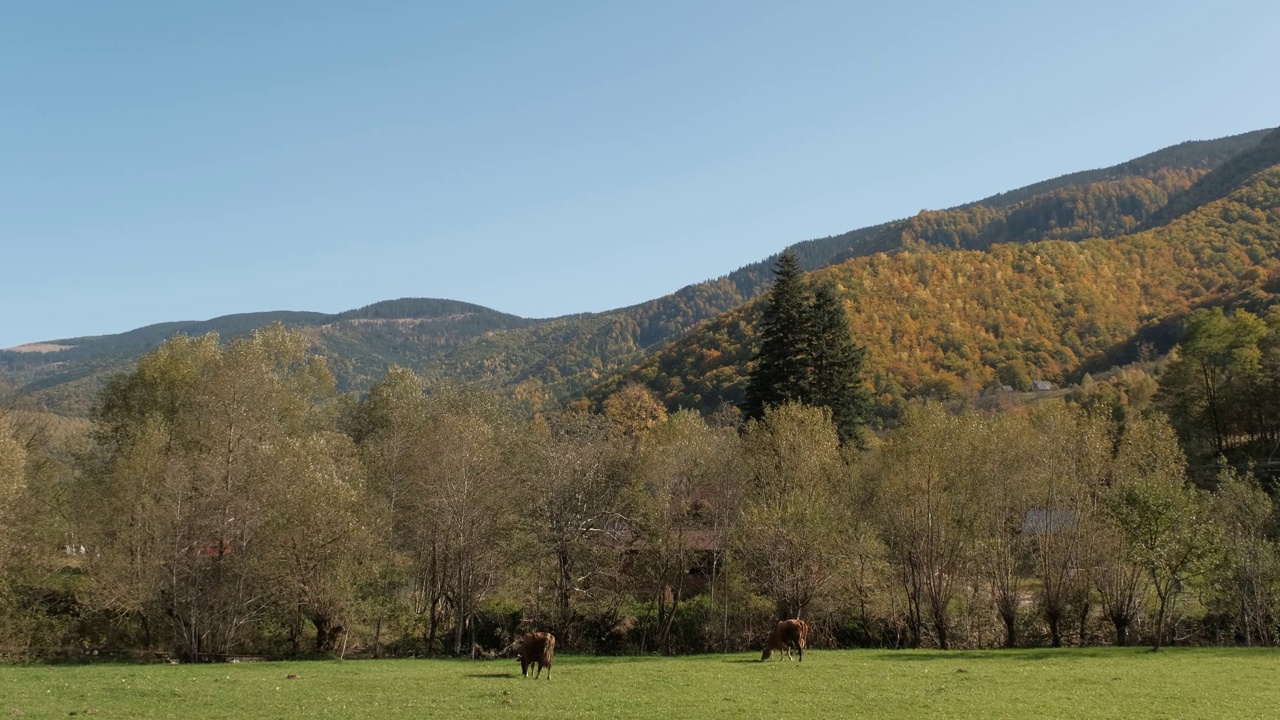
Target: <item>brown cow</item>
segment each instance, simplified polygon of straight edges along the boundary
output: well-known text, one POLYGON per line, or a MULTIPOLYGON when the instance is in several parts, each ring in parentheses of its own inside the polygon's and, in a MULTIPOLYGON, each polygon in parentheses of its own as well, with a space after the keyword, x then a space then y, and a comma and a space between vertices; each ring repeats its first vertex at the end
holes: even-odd
POLYGON ((535 680, 539 677, 544 666, 547 670, 549 681, 551 676, 551 668, 554 655, 555 637, 549 632, 535 632, 525 636, 519 641, 518 656, 522 669, 522 676, 526 677, 531 666, 537 665, 535 680))
POLYGON ((803 620, 795 619, 781 620, 767 638, 765 643, 761 661, 767 661, 775 650, 785 650, 788 661, 792 659, 791 652, 794 647, 799 653, 799 661, 803 661, 803 651, 807 644, 808 626, 803 620))

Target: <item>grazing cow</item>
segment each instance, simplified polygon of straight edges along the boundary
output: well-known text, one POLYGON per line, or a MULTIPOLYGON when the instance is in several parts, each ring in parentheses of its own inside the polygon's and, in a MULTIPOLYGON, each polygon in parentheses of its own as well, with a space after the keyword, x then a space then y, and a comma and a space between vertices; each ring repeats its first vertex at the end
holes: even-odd
POLYGON ((792 659, 791 652, 793 647, 798 651, 799 661, 803 661, 803 651, 807 644, 808 626, 803 620, 795 619, 787 619, 779 622, 767 638, 765 643, 761 661, 767 661, 775 650, 785 650, 788 661, 792 659))
POLYGON ((522 676, 526 677, 531 666, 537 665, 535 680, 539 677, 544 666, 547 670, 549 681, 551 676, 551 668, 554 655, 555 637, 549 632, 535 632, 525 636, 519 641, 518 656, 522 670, 522 676))

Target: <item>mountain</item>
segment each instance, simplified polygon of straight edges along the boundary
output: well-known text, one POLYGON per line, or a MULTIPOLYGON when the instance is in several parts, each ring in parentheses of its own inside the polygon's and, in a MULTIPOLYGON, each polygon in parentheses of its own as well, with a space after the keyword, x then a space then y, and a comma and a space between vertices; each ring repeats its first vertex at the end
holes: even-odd
POLYGON ((487 333, 521 328, 537 322, 464 302, 430 299, 402 299, 382 302, 337 314, 305 312, 271 312, 229 315, 205 321, 160 323, 113 335, 61 339, 0 351, 0 384, 8 384, 49 410, 65 415, 86 416, 102 387, 112 374, 130 369, 137 360, 175 334, 202 335, 213 331, 227 337, 242 335, 275 322, 303 331, 313 338, 319 351, 325 355, 344 389, 365 387, 383 375, 390 365, 422 366, 454 350, 468 340, 487 333))
MULTIPOLYGON (((1148 214, 1233 157, 1256 147, 1270 131, 1263 130, 1215 140, 1182 143, 1112 167, 1067 175, 945 211, 925 211, 913 217, 792 245, 804 270, 816 270, 851 258, 909 248, 986 246, 997 241, 1032 241, 1054 236, 1076 240, 1099 235, 1114 236, 1136 229, 1148 214), (984 228, 983 232, 965 230, 969 224, 984 228)), ((758 296, 770 282, 775 255, 716 279, 693 285, 665 297, 610 312, 556 319, 536 326, 473 340, 448 359, 442 373, 502 385, 532 408, 582 394, 601 381, 645 359, 693 327, 758 296)))
MULTIPOLYGON (((1155 351, 1167 351, 1178 339, 1178 320, 1195 307, 1244 306, 1257 312, 1277 305, 1280 288, 1280 164, 1274 134, 1178 192, 1163 206, 1178 204, 1167 223, 1132 232, 1079 240, 1047 239, 1024 243, 963 243, 913 242, 903 251, 855 258, 809 274, 808 281, 836 286, 846 305, 854 335, 868 350, 867 372, 887 416, 903 398, 970 396, 1018 377, 1067 382, 1086 373, 1133 360, 1144 342, 1155 351)), ((588 394, 597 400, 627 382, 644 382, 672 406, 712 410, 720 404, 741 402, 760 304, 754 301, 705 324, 629 371, 602 382, 588 394)), ((907 227, 954 227, 954 218, 986 218, 969 226, 965 238, 980 238, 994 227, 1003 229, 1014 214, 978 205, 916 218, 907 227)), ((1013 207, 1032 207, 1063 192, 1058 190, 1024 199, 1013 207)), ((1109 181, 1066 192, 1083 197, 1116 185, 1109 181)), ((1077 224, 1096 224, 1106 213, 1077 214, 1077 224)), ((1050 238, 1063 229, 1060 225, 1041 234, 1050 238)))
POLYGON ((1248 181, 1255 174, 1280 163, 1280 127, 1263 137, 1257 145, 1231 158, 1196 182, 1194 186, 1183 192, 1153 214, 1146 222, 1147 228, 1165 224, 1203 205, 1226 196, 1248 181))
MULTIPOLYGON (((149 326, 118 335, 53 340, 42 345, 45 352, 0 351, 0 383, 14 386, 49 410, 83 417, 110 374, 129 368, 136 359, 174 333, 238 335, 275 321, 306 331, 329 361, 343 389, 362 390, 394 363, 410 367, 430 378, 455 378, 498 386, 530 410, 540 408, 609 384, 636 365, 651 367, 653 354, 701 324, 754 299, 767 287, 776 255, 722 276, 644 303, 612 311, 538 320, 521 318, 474 305, 444 300, 401 299, 338 314, 282 312, 233 315, 200 322, 176 322, 149 326)), ((913 217, 792 245, 805 270, 815 270, 882 253, 979 250, 1005 243, 1121 237, 1151 222, 1159 211, 1219 174, 1270 136, 1266 130, 1209 141, 1183 143, 1112 167, 1067 175, 943 211, 925 211, 913 217)), ((714 324, 749 321, 750 308, 716 320, 714 324)))

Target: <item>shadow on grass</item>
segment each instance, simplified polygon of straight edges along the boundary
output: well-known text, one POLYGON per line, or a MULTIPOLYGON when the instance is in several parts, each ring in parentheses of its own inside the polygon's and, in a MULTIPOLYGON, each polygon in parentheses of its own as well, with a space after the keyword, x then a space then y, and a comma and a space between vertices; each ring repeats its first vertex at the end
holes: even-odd
POLYGON ((878 655, 885 660, 899 662, 923 662, 965 660, 1005 662, 1021 662, 1079 658, 1112 657, 1131 655, 1152 655, 1150 647, 1134 646, 1120 647, 1053 648, 998 649, 971 651, 916 650, 884 651, 878 655))
POLYGON ((466 675, 470 678, 491 679, 507 679, 519 677, 514 673, 477 673, 466 675))
POLYGON ((737 658, 735 659, 726 659, 721 662, 733 664, 754 664, 762 662, 757 658, 737 658))

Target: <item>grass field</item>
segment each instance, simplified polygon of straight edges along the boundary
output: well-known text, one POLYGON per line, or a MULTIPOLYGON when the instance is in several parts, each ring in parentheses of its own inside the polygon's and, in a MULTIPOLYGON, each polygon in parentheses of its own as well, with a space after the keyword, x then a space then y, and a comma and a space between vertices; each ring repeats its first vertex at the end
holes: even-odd
POLYGON ((756 662, 758 655, 714 655, 678 658, 623 658, 557 657, 552 682, 521 679, 517 661, 406 660, 178 665, 0 666, 0 717, 61 718, 90 714, 100 718, 221 718, 370 717, 393 718, 831 718, 1274 718, 1280 711, 1280 651, 1261 649, 1167 649, 1155 655, 1137 648, 960 652, 898 651, 811 651, 805 663, 756 662))

